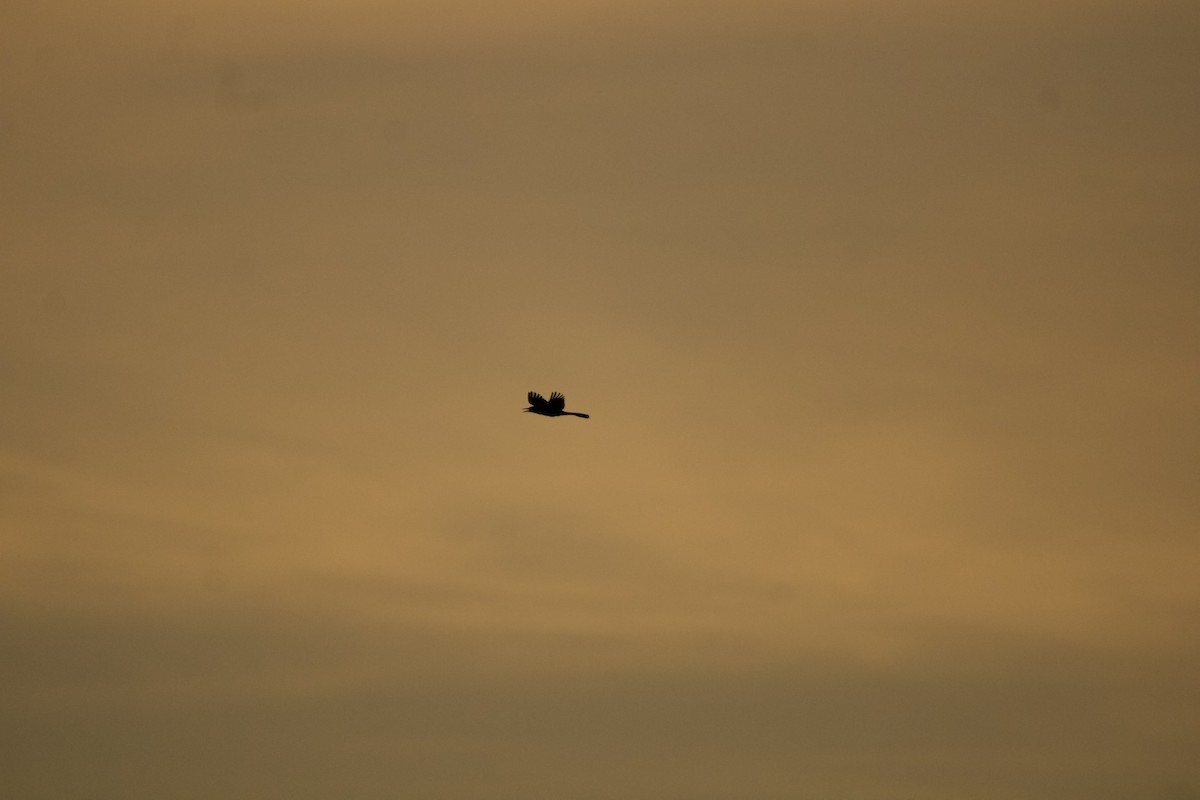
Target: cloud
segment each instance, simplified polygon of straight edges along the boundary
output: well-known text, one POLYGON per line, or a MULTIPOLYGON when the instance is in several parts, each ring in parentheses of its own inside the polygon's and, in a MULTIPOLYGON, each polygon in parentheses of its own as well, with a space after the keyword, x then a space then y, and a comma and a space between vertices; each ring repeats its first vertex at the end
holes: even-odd
POLYGON ((6 27, 5 227, 0 259, 13 273, 0 300, 0 504, 3 703, 11 795, 38 796, 395 796, 620 796, 1091 797, 1195 793, 1191 625, 1195 616, 1194 135, 1192 12, 1168 7, 1077 14, 1072 3, 951 8, 938 4, 698 5, 684 18, 670 4, 567 4, 550 12, 409 3, 402 8, 217 4, 191 16, 130 3, 102 19, 64 2, 21 13, 6 27), (527 390, 562 391, 594 417, 573 427, 519 413, 527 390), (1046 85, 1063 100, 1053 114, 1037 105, 1046 85))

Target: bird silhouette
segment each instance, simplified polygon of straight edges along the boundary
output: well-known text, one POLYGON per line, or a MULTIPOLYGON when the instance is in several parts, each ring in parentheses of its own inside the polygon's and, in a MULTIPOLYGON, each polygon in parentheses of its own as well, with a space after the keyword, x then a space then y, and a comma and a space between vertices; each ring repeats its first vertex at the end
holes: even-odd
POLYGON ((568 415, 579 417, 586 419, 590 418, 588 414, 576 412, 565 411, 565 398, 561 393, 553 392, 548 401, 538 393, 530 391, 527 396, 530 406, 523 411, 554 417, 568 415))

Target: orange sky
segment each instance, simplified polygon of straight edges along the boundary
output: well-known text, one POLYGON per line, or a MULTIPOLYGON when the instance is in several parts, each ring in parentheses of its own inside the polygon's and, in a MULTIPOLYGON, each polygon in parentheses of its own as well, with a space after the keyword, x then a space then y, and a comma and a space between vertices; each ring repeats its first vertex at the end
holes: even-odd
POLYGON ((0 12, 0 706, 0 796, 19 798, 493 798, 1200 799, 1198 391, 1200 206, 1200 6, 1182 2, 782 2, 336 3, 91 3, 51 0, 0 12), (522 415, 526 391, 561 391, 589 420, 522 415))

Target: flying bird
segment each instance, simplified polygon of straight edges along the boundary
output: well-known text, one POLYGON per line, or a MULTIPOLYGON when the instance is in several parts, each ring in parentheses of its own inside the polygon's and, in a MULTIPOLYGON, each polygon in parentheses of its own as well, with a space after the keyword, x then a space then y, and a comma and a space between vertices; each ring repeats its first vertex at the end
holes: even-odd
POLYGON ((580 417, 585 419, 590 418, 588 414, 576 412, 565 411, 565 397, 561 393, 553 392, 548 401, 538 393, 530 391, 527 396, 530 406, 523 411, 554 417, 568 415, 580 417))

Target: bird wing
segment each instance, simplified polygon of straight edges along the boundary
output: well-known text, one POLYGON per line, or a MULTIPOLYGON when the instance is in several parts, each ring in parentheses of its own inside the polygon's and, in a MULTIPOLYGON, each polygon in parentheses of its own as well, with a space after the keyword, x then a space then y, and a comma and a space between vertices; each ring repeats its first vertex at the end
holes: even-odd
POLYGON ((528 401, 532 407, 537 408, 543 407, 548 404, 544 397, 537 393, 530 391, 528 394, 528 401))
POLYGON ((552 410, 563 411, 565 407, 565 397, 561 393, 553 392, 547 404, 552 410))

